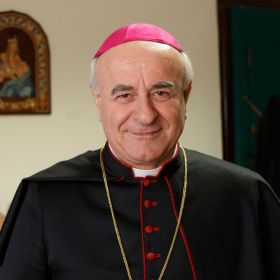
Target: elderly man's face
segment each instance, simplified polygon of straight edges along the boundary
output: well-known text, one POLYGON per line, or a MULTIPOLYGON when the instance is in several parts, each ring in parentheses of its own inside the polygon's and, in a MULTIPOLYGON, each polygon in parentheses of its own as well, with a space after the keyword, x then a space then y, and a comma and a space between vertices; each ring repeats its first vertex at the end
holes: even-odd
POLYGON ((185 118, 185 107, 189 90, 183 91, 183 81, 184 69, 180 53, 169 46, 150 42, 129 42, 113 48, 102 55, 99 59, 96 66, 96 74, 98 89, 95 96, 100 118, 102 122, 105 134, 112 149, 118 158, 135 168, 148 169, 160 166, 173 155, 176 144, 183 130, 185 118))

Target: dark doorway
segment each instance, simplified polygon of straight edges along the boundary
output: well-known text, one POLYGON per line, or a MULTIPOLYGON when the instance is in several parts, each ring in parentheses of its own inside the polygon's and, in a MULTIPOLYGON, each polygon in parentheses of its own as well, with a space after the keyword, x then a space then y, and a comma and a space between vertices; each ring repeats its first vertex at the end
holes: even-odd
POLYGON ((229 160, 250 168, 255 170, 256 146, 256 134, 261 115, 268 103, 268 100, 274 95, 280 95, 280 23, 280 1, 258 1, 218 0, 218 6, 220 49, 221 73, 222 97, 223 133, 223 151, 224 159, 229 160))

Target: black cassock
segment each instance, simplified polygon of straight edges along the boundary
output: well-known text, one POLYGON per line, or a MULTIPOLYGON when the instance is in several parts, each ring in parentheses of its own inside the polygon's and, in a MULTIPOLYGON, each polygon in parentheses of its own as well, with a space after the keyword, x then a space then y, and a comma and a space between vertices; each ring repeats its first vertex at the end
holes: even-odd
MULTIPOLYGON (((128 279, 116 237, 107 200, 99 162, 99 151, 90 151, 71 160, 59 163, 50 168, 22 181, 12 203, 0 235, 0 259, 2 264, 0 280, 44 280, 48 279, 65 280, 117 280, 128 279)), ((180 230, 163 279, 176 280, 280 280, 280 203, 271 189, 259 175, 230 163, 186 149, 188 160, 188 180, 187 197, 180 230)), ((164 263, 175 228, 182 195, 184 170, 183 154, 181 150, 170 162, 163 167, 159 175, 155 177, 138 178, 134 176, 132 169, 118 161, 106 146, 103 156, 114 209, 129 266, 134 280, 142 280, 157 279, 164 263)))

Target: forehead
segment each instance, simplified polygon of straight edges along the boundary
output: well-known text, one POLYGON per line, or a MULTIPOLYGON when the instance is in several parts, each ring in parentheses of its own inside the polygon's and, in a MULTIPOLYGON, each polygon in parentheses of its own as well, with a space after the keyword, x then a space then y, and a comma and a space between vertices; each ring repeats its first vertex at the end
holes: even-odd
POLYGON ((151 42, 137 41, 135 42, 128 42, 114 47, 99 57, 96 64, 96 72, 97 80, 104 82, 102 78, 108 75, 113 79, 118 77, 120 79, 126 79, 134 77, 135 79, 140 75, 149 77, 162 76, 173 76, 180 79, 182 75, 184 67, 181 53, 173 48, 167 45, 151 42))

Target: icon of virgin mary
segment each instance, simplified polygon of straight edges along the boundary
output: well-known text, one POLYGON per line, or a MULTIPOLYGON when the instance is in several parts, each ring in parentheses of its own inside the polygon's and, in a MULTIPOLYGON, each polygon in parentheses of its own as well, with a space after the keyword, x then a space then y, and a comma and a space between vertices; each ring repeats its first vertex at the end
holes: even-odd
POLYGON ((19 47, 18 40, 16 36, 8 39, 7 44, 6 52, 0 53, 0 97, 15 98, 23 98, 34 97, 35 93, 34 86, 32 80, 32 74, 31 70, 26 61, 21 58, 19 51, 19 47))

